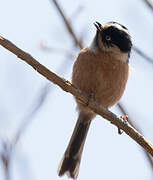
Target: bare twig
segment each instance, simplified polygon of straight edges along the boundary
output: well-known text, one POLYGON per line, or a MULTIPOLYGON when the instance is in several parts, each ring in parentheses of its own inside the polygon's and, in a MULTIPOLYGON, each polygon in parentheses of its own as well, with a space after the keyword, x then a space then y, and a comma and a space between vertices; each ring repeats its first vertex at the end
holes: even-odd
MULTIPOLYGON (((54 73, 42 65, 29 54, 25 52, 13 44, 13 43, 6 39, 1 36, 0 37, 0 45, 7 49, 8 50, 27 63, 31 66, 38 72, 45 77, 50 81, 57 85, 62 89, 67 92, 69 92, 75 96, 78 100, 84 104, 87 104, 88 100, 88 96, 86 95, 78 89, 73 86, 70 82, 65 80, 54 73)), ((119 118, 114 114, 93 100, 92 100, 88 103, 88 107, 93 110, 93 111, 109 121, 116 126, 121 129, 134 140, 141 146, 149 153, 153 156, 153 147, 141 134, 128 123, 125 123, 125 121, 123 119, 119 118)))
POLYGON ((0 159, 1 159, 3 165, 5 178, 6 180, 10 180, 10 163, 12 156, 12 144, 11 144, 7 141, 3 141, 2 144, 2 150, 0 155, 0 159))
POLYGON ((4 168, 4 172, 5 178, 6 180, 10 180, 10 170, 11 160, 13 155, 13 151, 15 148, 19 140, 26 129, 31 123, 33 119, 33 117, 38 111, 42 106, 43 105, 45 100, 48 93, 49 84, 47 84, 41 92, 40 96, 39 94, 39 99, 37 99, 37 103, 38 102, 35 106, 33 103, 32 110, 27 115, 22 122, 21 126, 20 126, 15 135, 12 141, 4 140, 2 142, 2 150, 0 154, 0 158, 2 162, 4 168))
POLYGON ((153 11, 153 4, 148 0, 143 0, 149 8, 153 11))
POLYGON ((138 54, 145 59, 150 63, 153 64, 153 58, 151 58, 138 48, 139 47, 133 46, 133 50, 138 54))
MULTIPOLYGON (((145 155, 148 160, 151 167, 153 170, 153 160, 148 152, 147 152, 144 148, 143 151, 145 155)), ((131 118, 131 116, 130 118, 128 114, 128 117, 128 122, 136 129, 142 134, 142 130, 141 132, 140 128, 138 128, 138 127, 131 118)), ((123 114, 124 115, 129 113, 127 113, 124 107, 121 103, 118 103, 118 106, 120 110, 123 114)))
POLYGON ((35 116, 37 112, 39 112, 40 109, 44 103, 48 94, 49 88, 49 84, 46 84, 45 86, 38 97, 37 101, 34 101, 38 103, 37 104, 32 106, 33 107, 31 111, 26 115, 28 116, 25 116, 22 122, 22 123, 19 128, 15 135, 12 143, 13 147, 15 147, 19 140, 21 136, 29 125, 31 124, 33 119, 34 119, 33 116, 35 116))
POLYGON ((74 32, 74 31, 71 25, 70 26, 70 21, 68 19, 60 6, 57 2, 56 0, 52 0, 51 2, 53 2, 56 7, 58 10, 58 11, 60 14, 66 26, 68 31, 73 38, 76 45, 77 45, 81 48, 83 48, 82 43, 79 39, 74 32))

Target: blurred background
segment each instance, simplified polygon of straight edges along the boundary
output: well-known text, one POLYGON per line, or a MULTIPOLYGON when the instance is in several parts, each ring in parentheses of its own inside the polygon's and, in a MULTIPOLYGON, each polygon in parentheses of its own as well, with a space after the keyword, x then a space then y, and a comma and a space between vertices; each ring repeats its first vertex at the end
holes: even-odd
MULTIPOLYGON (((95 28, 92 23, 96 21, 103 23, 110 21, 116 21, 128 27, 133 40, 134 48, 131 55, 130 62, 131 71, 130 76, 126 90, 119 104, 111 108, 111 111, 118 115, 128 114, 130 120, 149 141, 153 143, 153 108, 152 104, 153 100, 153 8, 153 0, 120 0, 116 1, 112 0, 102 1, 96 0, 92 1, 86 0, 79 0, 75 1, 67 0, 64 1, 60 0, 28 0, 24 1, 18 0, 0 0, 1 7, 0 14, 0 34, 11 41, 22 49, 29 53, 42 64, 66 79, 71 80, 71 74, 74 61, 81 47, 90 44, 95 33, 95 28)), ((0 149, 0 179, 7 180, 36 180, 49 179, 64 180, 68 179, 66 176, 58 177, 57 172, 58 165, 67 146, 77 119, 76 105, 73 97, 48 81, 24 62, 2 47, 0 47, 0 149)), ((97 116, 93 122, 89 131, 82 158, 78 180, 87 179, 110 179, 127 180, 131 179, 148 180, 153 180, 153 159, 145 153, 139 145, 124 133, 118 136, 117 128, 99 116, 97 116)))

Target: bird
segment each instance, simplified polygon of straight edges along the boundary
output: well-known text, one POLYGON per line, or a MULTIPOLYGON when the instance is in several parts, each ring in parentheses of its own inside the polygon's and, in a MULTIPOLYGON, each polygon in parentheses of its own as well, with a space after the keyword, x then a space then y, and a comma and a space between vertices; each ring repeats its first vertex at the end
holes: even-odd
MULTIPOLYGON (((82 49, 79 53, 74 63, 72 75, 72 84, 88 96, 90 102, 90 98, 94 99, 97 103, 105 107, 105 108, 109 108, 114 105, 119 101, 123 94, 126 86, 129 74, 129 60, 132 46, 132 42, 131 37, 127 28, 121 24, 117 22, 112 21, 102 25, 100 22, 95 22, 96 32, 94 37, 90 45, 82 49)), ((72 179, 76 179, 78 175, 83 149, 89 128, 92 121, 96 115, 88 106, 87 104, 83 104, 78 100, 76 99, 78 111, 78 119, 76 124, 68 146, 60 163, 58 169, 58 175, 61 176, 65 174, 72 179)))

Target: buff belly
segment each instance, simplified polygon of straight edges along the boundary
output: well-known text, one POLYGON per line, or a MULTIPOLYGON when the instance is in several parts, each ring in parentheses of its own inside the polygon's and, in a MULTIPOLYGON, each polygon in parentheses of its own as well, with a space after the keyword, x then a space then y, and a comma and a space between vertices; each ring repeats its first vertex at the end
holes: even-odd
POLYGON ((122 96, 125 89, 128 78, 129 67, 128 63, 126 63, 116 59, 114 59, 110 56, 104 56, 100 55, 90 54, 90 52, 85 51, 79 55, 74 65, 72 77, 72 83, 83 92, 90 96, 92 94, 93 98, 99 103, 106 107, 109 107, 113 105, 119 101, 122 96))

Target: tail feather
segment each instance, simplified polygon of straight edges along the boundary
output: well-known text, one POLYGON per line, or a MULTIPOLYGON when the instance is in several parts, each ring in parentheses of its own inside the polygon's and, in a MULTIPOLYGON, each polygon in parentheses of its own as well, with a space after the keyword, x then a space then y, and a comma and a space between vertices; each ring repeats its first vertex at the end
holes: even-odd
POLYGON ((71 178, 76 179, 78 175, 80 165, 81 157, 83 149, 83 148, 87 134, 89 127, 91 122, 92 116, 87 114, 81 113, 80 112, 79 117, 74 130, 69 144, 61 161, 58 170, 58 175, 61 176, 65 174, 65 173, 71 178))
POLYGON ((77 158, 76 161, 74 158, 68 157, 67 157, 64 155, 60 163, 58 171, 58 175, 61 176, 65 174, 66 173, 68 177, 75 179, 77 178, 79 170, 80 162, 77 158))

